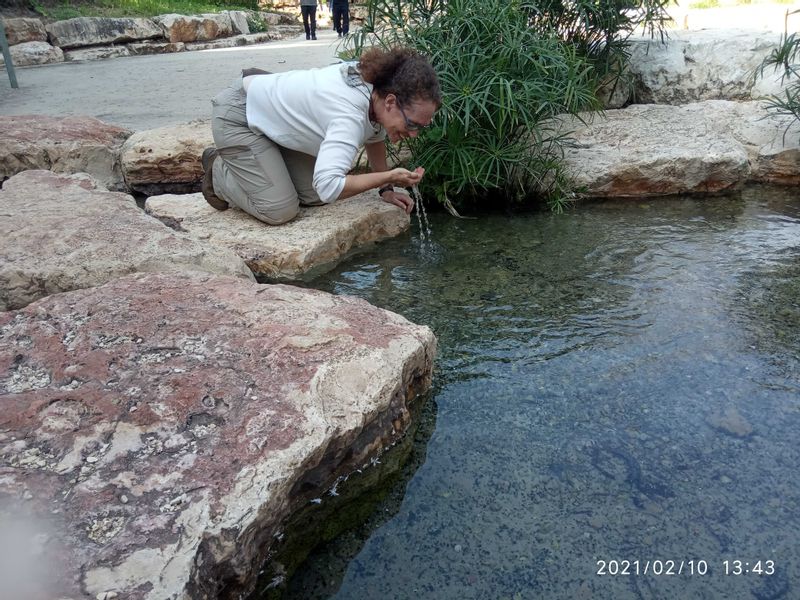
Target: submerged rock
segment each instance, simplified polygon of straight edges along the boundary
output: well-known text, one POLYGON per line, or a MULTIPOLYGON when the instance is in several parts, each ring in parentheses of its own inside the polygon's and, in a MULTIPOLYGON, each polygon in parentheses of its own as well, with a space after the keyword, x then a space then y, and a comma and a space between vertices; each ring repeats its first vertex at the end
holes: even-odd
POLYGON ((131 195, 106 191, 87 175, 58 175, 48 171, 26 171, 6 181, 0 193, 3 217, 0 221, 0 310, 18 308, 50 294, 98 285, 136 271, 176 271, 195 270, 234 275, 247 279, 253 279, 245 264, 233 253, 221 248, 200 244, 168 228, 139 209, 131 195))
POLYGON ((430 330, 360 300, 281 285, 260 285, 235 278, 196 274, 134 274, 99 287, 55 295, 17 311, 0 314, 0 392, 5 400, 0 420, 0 516, 13 512, 30 524, 29 539, 47 539, 29 566, 44 596, 66 598, 238 598, 252 589, 257 573, 289 514, 326 492, 340 476, 366 465, 379 450, 397 440, 409 424, 408 402, 429 386, 436 341, 430 330))
POLYGON ((220 212, 208 205, 201 194, 153 196, 146 200, 146 211, 197 240, 232 250, 242 258, 257 276, 272 279, 294 280, 302 278, 325 267, 331 267, 350 252, 362 246, 396 236, 410 228, 410 218, 406 213, 394 206, 375 198, 373 194, 365 193, 352 198, 317 207, 301 207, 299 216, 288 224, 270 227, 236 208, 220 212))

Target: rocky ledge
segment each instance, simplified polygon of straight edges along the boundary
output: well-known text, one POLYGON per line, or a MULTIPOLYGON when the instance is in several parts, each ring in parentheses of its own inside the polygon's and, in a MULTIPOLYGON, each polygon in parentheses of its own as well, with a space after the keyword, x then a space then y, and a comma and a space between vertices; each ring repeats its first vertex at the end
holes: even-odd
POLYGON ((60 175, 47 171, 26 171, 6 181, 0 193, 0 311, 17 308, 50 294, 94 286, 133 272, 197 270, 238 276, 251 281, 254 277, 238 256, 228 250, 197 242, 165 226, 139 209, 130 195, 105 190, 87 175, 60 175))
POLYGON ((237 599, 249 592, 287 517, 299 508, 315 504, 344 475, 367 466, 386 447, 402 436, 409 422, 409 402, 429 386, 436 341, 430 330, 357 299, 279 285, 261 285, 236 278, 196 273, 174 274, 133 274, 98 287, 54 295, 16 311, 0 313, 0 512, 0 529, 21 531, 26 543, 16 548, 15 564, 27 574, 14 590, 18 598, 237 599))
POLYGON ((586 197, 653 197, 677 194, 709 194, 739 188, 747 182, 760 182, 787 185, 800 185, 800 126, 790 117, 767 112, 759 102, 708 101, 679 106, 644 104, 598 114, 583 114, 576 118, 566 118, 561 121, 562 131, 570 131, 572 140, 565 149, 565 163, 568 172, 586 197))
POLYGON ((294 220, 278 227, 268 226, 235 208, 220 212, 209 206, 201 194, 163 195, 148 198, 145 205, 146 212, 198 242, 224 248, 237 254, 258 277, 270 280, 294 280, 307 279, 335 265, 350 253, 373 243, 397 236, 410 227, 410 217, 397 207, 382 201, 373 193, 367 193, 323 206, 303 208, 294 220))

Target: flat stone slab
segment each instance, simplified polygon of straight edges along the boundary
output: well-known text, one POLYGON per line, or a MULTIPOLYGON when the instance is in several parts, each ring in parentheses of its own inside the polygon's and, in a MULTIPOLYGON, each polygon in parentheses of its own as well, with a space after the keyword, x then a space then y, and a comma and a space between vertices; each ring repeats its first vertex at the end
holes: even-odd
POLYGON ((603 115, 582 114, 586 125, 569 118, 564 120, 563 131, 572 131, 573 141, 565 149, 565 161, 569 174, 587 197, 647 197, 667 195, 716 193, 737 188, 749 180, 792 185, 798 181, 799 154, 797 142, 800 135, 788 136, 783 144, 783 132, 792 119, 769 114, 758 102, 711 101, 682 105, 633 105, 624 109, 606 111, 603 115))
POLYGON ((0 193, 0 310, 19 308, 50 294, 95 286, 133 272, 176 271, 194 270, 233 275, 252 280, 252 274, 238 256, 222 248, 199 243, 165 226, 139 209, 131 195, 104 190, 86 174, 61 175, 46 171, 26 171, 6 181, 0 193))
POLYGON ((301 208, 299 216, 289 223, 278 226, 270 226, 235 208, 220 212, 209 206, 201 194, 153 196, 147 199, 145 208, 148 213, 185 232, 193 239, 232 250, 242 258, 257 276, 277 280, 299 280, 334 265, 349 253, 362 246, 396 236, 410 228, 410 217, 398 208, 375 198, 375 194, 370 192, 324 206, 301 208))
POLYGON ((132 134, 129 130, 105 123, 92 117, 53 117, 41 115, 22 115, 18 116, 0 116, 0 181, 26 170, 43 169, 61 173, 88 173, 108 188, 114 190, 126 190, 120 162, 120 154, 124 141, 132 134))
POLYGON ((770 72, 765 73, 765 77, 754 82, 753 74, 767 55, 777 46, 780 35, 769 31, 721 28, 696 31, 670 31, 666 44, 647 38, 633 39, 631 46, 630 70, 635 79, 634 101, 640 103, 679 104, 692 103, 709 99, 750 100, 781 92, 780 80, 770 72))
POLYGON ((209 119, 203 119, 181 124, 136 132, 127 139, 121 150, 121 162, 125 180, 130 189, 149 195, 169 193, 183 193, 199 191, 203 173, 201 161, 202 150, 214 144, 209 119))
POLYGON ((18 546, 25 598, 157 600, 246 597, 288 514, 316 499, 321 502, 340 476, 369 466, 371 459, 399 439, 409 424, 409 402, 429 387, 436 342, 431 330, 358 299, 280 285, 260 285, 229 277, 192 274, 134 274, 95 288, 50 296, 19 311, 0 313, 0 522, 23 528, 25 542, 18 546))

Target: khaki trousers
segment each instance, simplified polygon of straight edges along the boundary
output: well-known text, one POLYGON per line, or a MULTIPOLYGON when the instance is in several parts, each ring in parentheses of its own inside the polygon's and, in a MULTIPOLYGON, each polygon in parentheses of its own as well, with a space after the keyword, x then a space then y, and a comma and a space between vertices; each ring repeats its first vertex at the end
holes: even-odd
POLYGON ((261 221, 275 225, 291 221, 298 213, 300 204, 312 206, 322 204, 312 184, 316 157, 279 146, 267 137, 249 129, 246 117, 246 93, 242 86, 242 77, 238 77, 231 85, 212 99, 212 133, 219 157, 213 163, 212 176, 214 192, 231 205, 238 207, 261 221))

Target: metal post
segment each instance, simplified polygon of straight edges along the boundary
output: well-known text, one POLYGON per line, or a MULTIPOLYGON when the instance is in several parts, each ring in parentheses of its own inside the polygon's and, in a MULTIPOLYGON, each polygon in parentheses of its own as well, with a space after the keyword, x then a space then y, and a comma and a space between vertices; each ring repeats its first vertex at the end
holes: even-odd
POLYGON ((15 71, 13 64, 5 31, 4 25, 2 19, 0 19, 0 44, 5 62, 5 66, 7 70, 12 88, 19 88, 17 81, 15 71))

